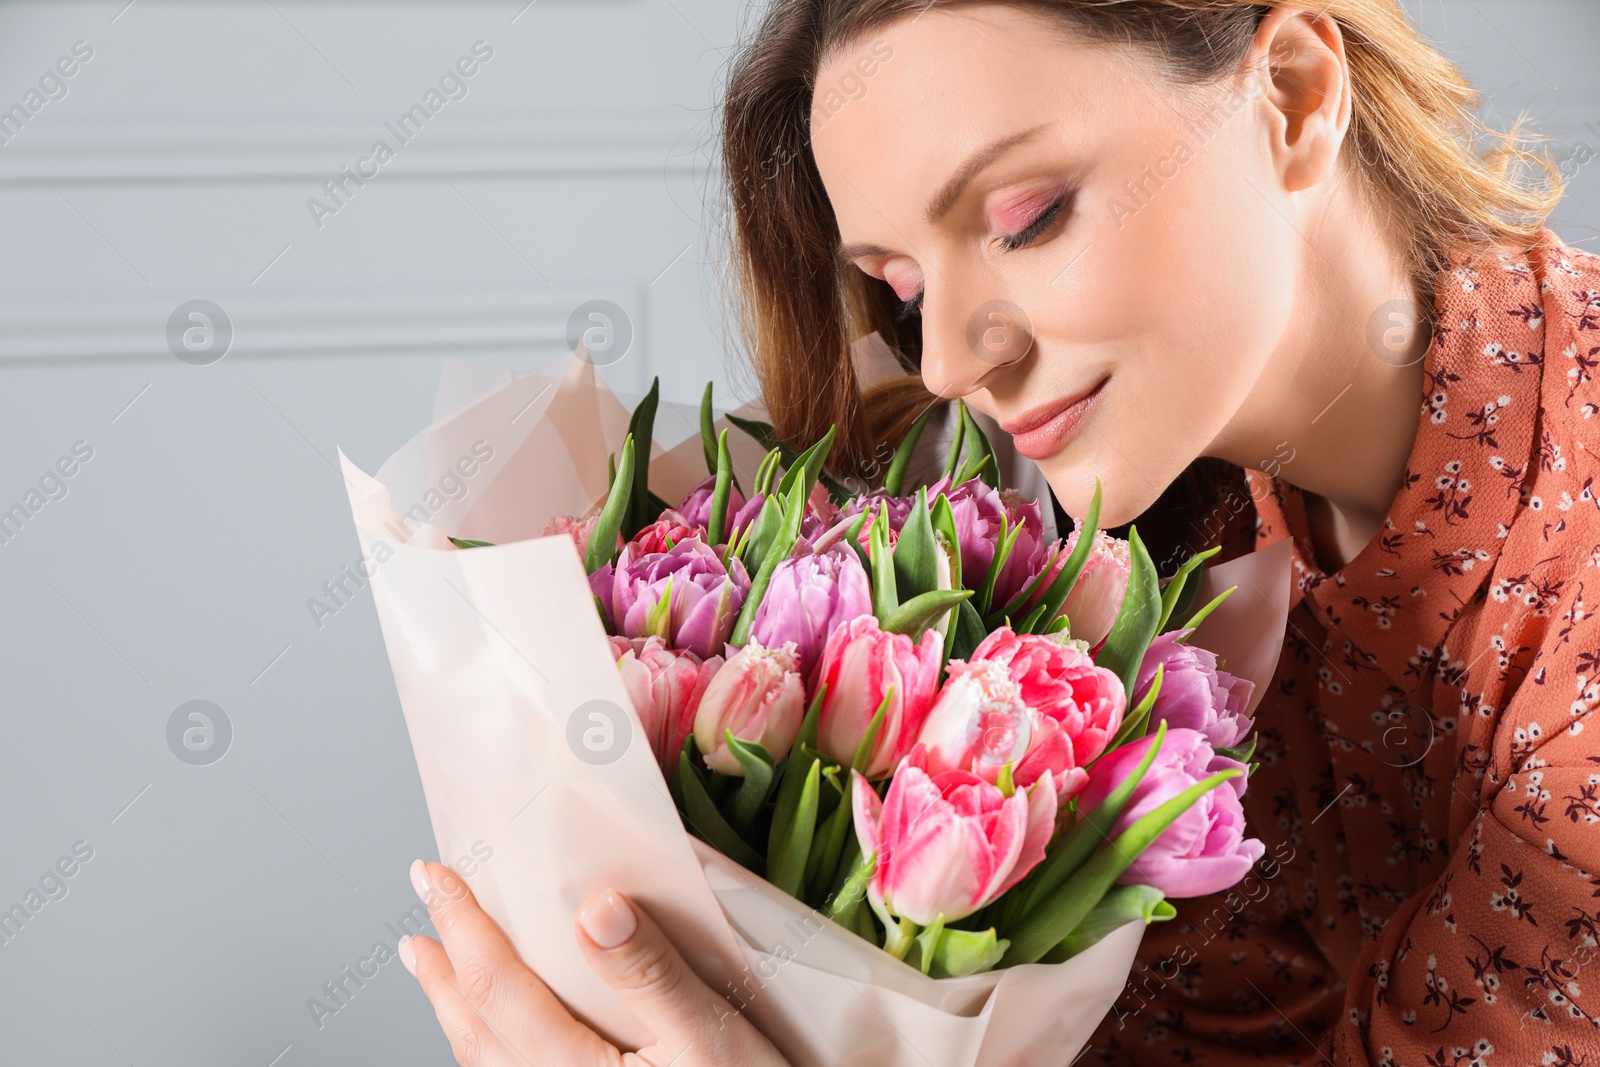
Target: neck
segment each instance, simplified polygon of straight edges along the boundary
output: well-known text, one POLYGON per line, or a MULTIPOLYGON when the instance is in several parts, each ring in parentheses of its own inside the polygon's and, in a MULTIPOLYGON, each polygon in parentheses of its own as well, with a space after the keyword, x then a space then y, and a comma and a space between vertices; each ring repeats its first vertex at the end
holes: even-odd
POLYGON ((1219 439, 1213 453, 1242 467, 1260 469, 1264 457, 1275 457, 1276 475, 1304 490, 1315 547, 1326 570, 1341 568, 1376 535, 1401 485, 1417 429, 1424 384, 1423 360, 1432 336, 1427 324, 1431 298, 1414 290, 1401 249, 1382 237, 1385 228, 1338 196, 1300 226, 1305 235, 1298 296, 1289 329, 1238 415, 1219 439))

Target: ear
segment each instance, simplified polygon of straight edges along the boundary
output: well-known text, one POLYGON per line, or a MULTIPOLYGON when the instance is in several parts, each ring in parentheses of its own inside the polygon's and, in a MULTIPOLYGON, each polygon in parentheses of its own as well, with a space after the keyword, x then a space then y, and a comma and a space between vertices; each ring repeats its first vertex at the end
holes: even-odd
POLYGON ((1305 190, 1333 175, 1351 114, 1350 77, 1341 29, 1332 17, 1277 6, 1263 18, 1247 61, 1266 88, 1264 104, 1269 114, 1270 150, 1285 193, 1305 190))

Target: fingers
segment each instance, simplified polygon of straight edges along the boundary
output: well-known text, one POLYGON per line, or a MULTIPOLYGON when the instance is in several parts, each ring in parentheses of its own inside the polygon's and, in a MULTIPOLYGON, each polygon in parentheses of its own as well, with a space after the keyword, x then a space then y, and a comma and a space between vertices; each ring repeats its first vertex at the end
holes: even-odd
POLYGON ((455 986, 453 970, 446 952, 438 942, 424 937, 407 937, 400 942, 399 951, 401 960, 415 976, 434 1009, 439 1024, 446 1036, 457 1062, 465 1067, 494 1064, 511 1064, 517 1061, 484 1018, 467 1001, 455 986))
POLYGON ((500 928, 484 913, 463 879, 448 866, 418 861, 412 867, 412 884, 426 905, 441 942, 419 937, 410 941, 419 979, 452 1043, 477 1059, 457 1058, 462 1064, 595 1063, 615 1061, 615 1049, 576 1021, 544 983, 524 964, 500 928), (514 1053, 510 1059, 495 1058, 495 1051, 514 1053))
POLYGON ((592 895, 580 909, 577 920, 579 944, 593 970, 625 1000, 671 1058, 690 1048, 689 1062, 733 1062, 719 1058, 718 1052, 730 1052, 753 1032, 727 1001, 713 991, 697 976, 651 918, 617 892, 607 889, 592 895))

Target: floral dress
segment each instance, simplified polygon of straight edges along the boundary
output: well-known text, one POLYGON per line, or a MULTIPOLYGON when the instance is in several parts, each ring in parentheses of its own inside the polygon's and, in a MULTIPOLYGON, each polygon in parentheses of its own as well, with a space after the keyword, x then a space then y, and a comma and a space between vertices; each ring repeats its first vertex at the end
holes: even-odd
POLYGON ((1300 490, 1258 470, 1225 490, 1247 549, 1293 538, 1294 599, 1278 671, 1257 712, 1259 765, 1243 803, 1266 855, 1231 892, 1176 902, 1177 918, 1148 929, 1133 976, 1091 1045, 1105 1061, 1146 1065, 1315 1064, 1416 1067, 1600 1067, 1600 694, 1600 259, 1547 236, 1533 254, 1464 254, 1438 277, 1435 335, 1424 363, 1427 391, 1402 486, 1377 537, 1336 574, 1317 567, 1300 490))

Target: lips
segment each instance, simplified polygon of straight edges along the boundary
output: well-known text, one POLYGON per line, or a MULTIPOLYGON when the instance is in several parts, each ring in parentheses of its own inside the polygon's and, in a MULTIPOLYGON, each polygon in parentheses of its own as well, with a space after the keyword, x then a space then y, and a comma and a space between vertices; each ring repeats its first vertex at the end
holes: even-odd
POLYGON ((1098 400, 1109 378, 1109 375, 1091 388, 1077 395, 1066 397, 1035 408, 1012 420, 1001 424, 1001 428, 1012 436, 1017 452, 1030 459, 1040 461, 1061 450, 1098 400))

